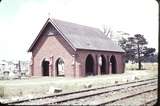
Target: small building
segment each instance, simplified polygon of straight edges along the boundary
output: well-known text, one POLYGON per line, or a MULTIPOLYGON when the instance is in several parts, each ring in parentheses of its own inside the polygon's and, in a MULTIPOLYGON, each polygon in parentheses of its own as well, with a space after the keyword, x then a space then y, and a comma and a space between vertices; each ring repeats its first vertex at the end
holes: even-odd
POLYGON ((58 77, 56 76, 75 77, 83 77, 92 75, 113 74, 123 73, 125 65, 124 60, 124 52, 121 47, 116 44, 111 40, 105 36, 103 32, 96 28, 86 26, 54 19, 49 18, 46 22, 36 38, 30 47, 28 51, 28 52, 32 52, 32 63, 31 68, 33 77, 34 76, 51 76, 58 77))

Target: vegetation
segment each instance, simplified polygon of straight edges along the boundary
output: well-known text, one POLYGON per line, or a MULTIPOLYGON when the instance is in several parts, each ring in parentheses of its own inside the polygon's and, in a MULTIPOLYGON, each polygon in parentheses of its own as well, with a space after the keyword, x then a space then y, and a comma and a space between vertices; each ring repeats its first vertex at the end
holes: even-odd
POLYGON ((158 62, 158 53, 155 53, 156 49, 155 48, 151 48, 147 47, 148 42, 147 41, 145 37, 143 36, 145 35, 139 34, 135 34, 133 37, 129 36, 131 34, 121 31, 116 31, 116 33, 117 35, 113 34, 113 30, 110 29, 112 28, 105 26, 107 25, 103 25, 102 30, 106 37, 111 39, 115 41, 116 42, 118 41, 119 44, 126 53, 125 52, 125 57, 127 64, 130 60, 132 63, 132 65, 136 63, 138 63, 138 70, 140 70, 144 67, 142 67, 142 62, 147 63, 151 63, 158 62), (115 35, 116 36, 118 35, 119 37, 119 38, 117 37, 116 40, 113 39, 115 35))
POLYGON ((142 64, 140 63, 145 62, 155 62, 157 61, 155 57, 158 56, 155 53, 155 48, 148 48, 147 46, 148 42, 147 41, 144 37, 143 35, 139 34, 135 34, 134 37, 128 37, 127 39, 123 38, 120 41, 119 39, 119 43, 123 50, 124 49, 126 53, 125 56, 126 54, 125 58, 126 56, 126 62, 131 61, 133 63, 138 63, 138 69, 141 70, 142 68, 142 64), (148 58, 149 60, 149 61, 147 60, 148 58))
MULTIPOLYGON (((158 63, 142 63, 142 68, 141 72, 143 70, 147 72, 148 71, 152 72, 150 73, 157 72, 158 72, 158 63)), ((134 64, 130 63, 126 63, 125 66, 125 71, 129 71, 128 70, 130 71, 135 70, 133 71, 137 70, 137 64, 136 63, 134 64)), ((139 71, 139 70, 138 69, 138 71, 139 71)))
POLYGON ((102 30, 106 37, 108 38, 112 38, 113 34, 112 35, 113 32, 109 26, 109 28, 105 25, 103 25, 102 30))

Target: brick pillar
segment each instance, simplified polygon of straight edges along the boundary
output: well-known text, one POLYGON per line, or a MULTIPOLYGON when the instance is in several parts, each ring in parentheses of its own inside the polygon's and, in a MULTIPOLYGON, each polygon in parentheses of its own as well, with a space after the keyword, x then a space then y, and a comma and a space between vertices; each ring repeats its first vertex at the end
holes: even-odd
POLYGON ((54 59, 53 66, 53 76, 56 77, 57 76, 56 63, 57 60, 54 59))
POLYGON ((106 73, 109 74, 109 56, 107 56, 106 61, 106 73))
POLYGON ((112 72, 112 64, 113 63, 109 62, 109 74, 113 73, 112 72))
POLYGON ((52 67, 51 69, 52 65, 50 60, 49 65, 49 76, 51 76, 51 71, 52 67))
POLYGON ((49 65, 49 76, 51 76, 51 68, 52 64, 51 57, 48 57, 49 65))
POLYGON ((54 57, 52 55, 50 58, 49 71, 49 76, 53 76, 54 66, 54 57))
POLYGON ((98 75, 101 75, 101 72, 99 64, 98 67, 98 75))
POLYGON ((73 60, 72 61, 73 74, 74 78, 76 77, 76 55, 72 55, 73 60))
POLYGON ((31 76, 34 76, 34 60, 32 56, 31 61, 30 68, 31 76))
POLYGON ((100 55, 97 55, 97 65, 98 69, 97 67, 98 71, 98 75, 101 75, 100 65, 99 64, 99 59, 100 55))

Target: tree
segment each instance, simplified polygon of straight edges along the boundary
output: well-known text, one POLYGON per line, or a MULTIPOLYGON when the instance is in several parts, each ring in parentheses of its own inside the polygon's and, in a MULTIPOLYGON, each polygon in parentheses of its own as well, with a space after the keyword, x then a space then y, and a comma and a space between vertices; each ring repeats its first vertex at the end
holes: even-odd
POLYGON ((155 48, 146 48, 145 53, 144 51, 143 62, 151 62, 151 63, 159 61, 158 60, 158 55, 154 53, 156 50, 155 48))
POLYGON ((147 47, 144 45, 148 44, 148 43, 144 37, 144 36, 140 34, 136 34, 135 36, 134 34, 134 41, 136 42, 134 42, 136 46, 135 45, 135 49, 137 49, 137 57, 138 65, 138 69, 141 70, 142 65, 141 64, 143 57, 144 54, 147 47))
POLYGON ((129 60, 133 63, 135 62, 135 56, 136 52, 135 54, 134 44, 133 46, 132 39, 134 38, 131 37, 127 39, 126 39, 122 37, 123 38, 119 40, 119 44, 126 53, 125 54, 126 59, 125 57, 127 63, 129 60))
POLYGON ((145 58, 146 57, 151 56, 153 56, 156 49, 154 48, 146 48, 146 49, 144 53, 145 58))
POLYGON ((109 28, 105 25, 103 25, 102 29, 103 33, 107 36, 105 37, 112 38, 112 31, 110 27, 109 28))
POLYGON ((126 32, 122 31, 116 31, 118 34, 119 32, 119 34, 124 36, 125 35, 129 36, 130 34, 126 32))
POLYGON ((153 63, 154 62, 158 62, 158 55, 159 54, 155 53, 152 55, 146 56, 143 61, 144 62, 148 62, 153 63))
POLYGON ((141 63, 147 55, 148 56, 153 55, 154 51, 155 53, 155 48, 149 48, 146 46, 148 43, 144 37, 143 35, 139 34, 135 34, 134 37, 128 37, 127 39, 123 38, 120 41, 119 39, 119 43, 122 48, 123 49, 124 49, 126 53, 126 58, 128 62, 129 60, 133 62, 131 63, 135 62, 138 62, 138 68, 140 71, 142 67, 141 63))

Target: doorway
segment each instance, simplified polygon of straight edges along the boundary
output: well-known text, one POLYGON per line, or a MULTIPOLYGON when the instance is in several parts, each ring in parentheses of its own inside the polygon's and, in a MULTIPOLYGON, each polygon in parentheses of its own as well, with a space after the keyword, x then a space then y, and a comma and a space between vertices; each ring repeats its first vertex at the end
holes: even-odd
POLYGON ((94 61, 92 55, 89 54, 86 59, 85 64, 85 70, 86 76, 94 75, 94 61))
POLYGON ((42 62, 42 75, 45 76, 49 76, 49 61, 46 61, 45 58, 42 62))
POLYGON ((114 55, 112 55, 110 59, 111 65, 111 72, 112 74, 116 74, 117 70, 117 66, 116 59, 114 55))

